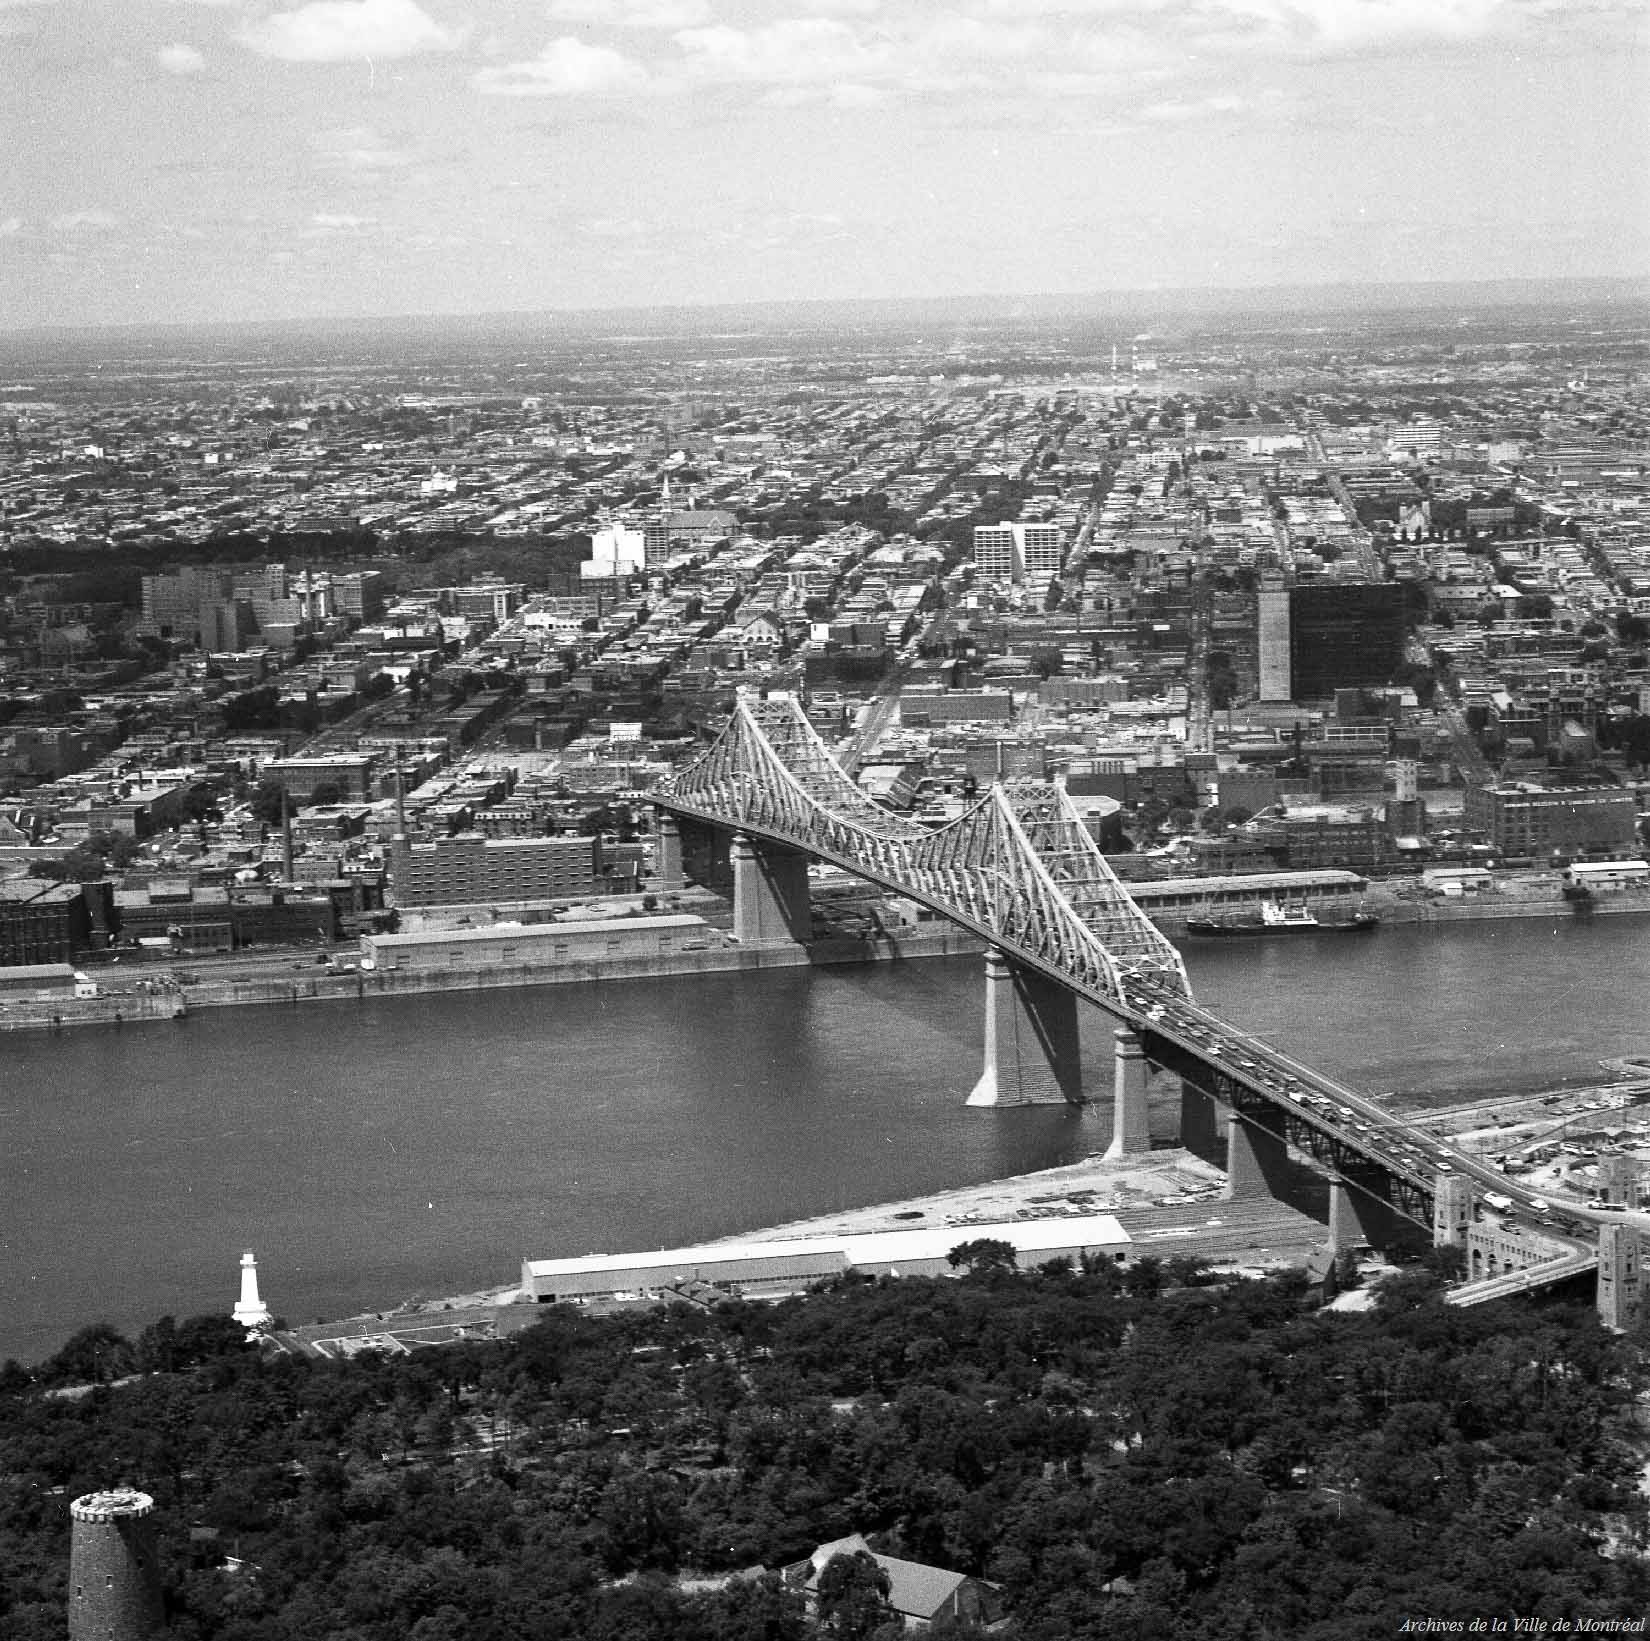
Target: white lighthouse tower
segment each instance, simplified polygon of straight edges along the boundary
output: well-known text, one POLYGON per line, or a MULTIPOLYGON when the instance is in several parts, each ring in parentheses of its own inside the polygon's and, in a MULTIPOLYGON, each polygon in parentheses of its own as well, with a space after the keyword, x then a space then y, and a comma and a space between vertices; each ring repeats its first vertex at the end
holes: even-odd
POLYGON ((247 1328, 251 1334, 269 1325, 274 1317, 260 1297, 254 1251, 248 1250, 242 1254, 240 1296, 232 1314, 234 1320, 247 1328))

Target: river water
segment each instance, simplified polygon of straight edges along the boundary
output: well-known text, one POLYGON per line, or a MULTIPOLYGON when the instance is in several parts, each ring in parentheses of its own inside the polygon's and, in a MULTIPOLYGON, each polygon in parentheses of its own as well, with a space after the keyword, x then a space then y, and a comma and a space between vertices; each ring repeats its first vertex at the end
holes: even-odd
MULTIPOLYGON (((227 1309, 236 1299, 240 1250, 256 1249, 266 1301, 293 1323, 510 1283, 522 1258, 669 1245, 1076 1160, 1110 1137, 1106 1109, 970 1111, 960 1105, 980 1068, 982 965, 973 959, 198 1012, 184 1022, 0 1037, 0 1355, 35 1361, 92 1319, 135 1330, 159 1315, 227 1309)), ((1650 919, 1622 917, 1388 928, 1372 936, 1194 944, 1187 953, 1199 1001, 1358 1086, 1432 1098, 1590 1080, 1604 1055, 1649 1051, 1650 919)), ((1090 1091, 1109 1086, 1109 1022, 1085 1021, 1090 1091)))

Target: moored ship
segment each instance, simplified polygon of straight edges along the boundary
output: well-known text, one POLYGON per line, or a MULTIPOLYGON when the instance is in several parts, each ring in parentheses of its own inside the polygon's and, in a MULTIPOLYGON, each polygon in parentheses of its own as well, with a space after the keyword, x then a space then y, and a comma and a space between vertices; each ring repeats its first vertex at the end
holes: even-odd
POLYGON ((1262 901, 1256 913, 1224 917, 1196 916, 1187 918, 1186 931, 1189 936, 1222 937, 1254 936, 1297 933, 1351 933, 1370 932, 1380 925, 1379 915, 1359 910, 1340 917, 1321 917, 1305 907, 1286 907, 1272 901, 1262 901))

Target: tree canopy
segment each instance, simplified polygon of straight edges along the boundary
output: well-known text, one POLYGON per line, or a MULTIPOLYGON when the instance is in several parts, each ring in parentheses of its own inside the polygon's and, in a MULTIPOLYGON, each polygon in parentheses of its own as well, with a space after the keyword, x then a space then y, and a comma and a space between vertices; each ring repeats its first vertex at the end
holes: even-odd
MULTIPOLYGON (((1600 1618, 1650 1611, 1636 1398, 1646 1382, 1640 1342, 1606 1333, 1583 1303, 1445 1308, 1430 1273, 1391 1287, 1368 1313, 1308 1312, 1300 1276, 1210 1285, 1201 1268, 1143 1260, 1125 1274, 1102 1260, 971 1279, 845 1279, 773 1306, 734 1301, 601 1316, 551 1305, 511 1339, 323 1362, 250 1347, 222 1319, 159 1320, 135 1341, 95 1324, 36 1369, 0 1368, 0 1632, 10 1641, 62 1641, 70 1498, 125 1481, 154 1495, 173 1641, 530 1641, 779 1641, 893 1634, 874 1560, 827 1563, 813 1614, 780 1570, 855 1532, 880 1553, 929 1563, 999 1585, 1009 1641, 1109 1641, 1156 1636, 1386 1641, 1402 1616, 1600 1618)), ((980 1632, 948 1620, 952 1641, 980 1632)))

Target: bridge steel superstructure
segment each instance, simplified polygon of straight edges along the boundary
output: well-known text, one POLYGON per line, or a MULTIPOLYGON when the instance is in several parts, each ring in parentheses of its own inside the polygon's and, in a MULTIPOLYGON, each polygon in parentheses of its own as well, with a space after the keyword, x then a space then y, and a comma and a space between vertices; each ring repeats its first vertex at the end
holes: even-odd
POLYGON ((1204 1126, 1211 1141, 1225 1128, 1231 1193, 1268 1190, 1286 1167, 1290 1147, 1314 1160, 1331 1178, 1331 1238, 1338 1244, 1391 1244, 1406 1222, 1442 1241, 1461 1240, 1438 1191, 1453 1178, 1476 1190, 1518 1191, 1516 1184, 1385 1107, 1197 1005, 1179 952, 1148 919, 1115 876, 1061 783, 1027 780, 994 785, 957 819, 934 827, 877 805, 844 771, 793 698, 758 700, 742 695, 718 740, 650 795, 661 817, 662 877, 680 871, 682 826, 731 833, 736 938, 756 945, 807 938, 807 862, 821 860, 927 908, 988 942, 985 1070, 968 1103, 981 1105, 1082 1098, 1077 1063, 1077 1004, 1092 1003, 1117 1023, 1113 1156, 1149 1149, 1146 1100, 1150 1068, 1180 1078, 1184 1092, 1183 1127, 1204 1126))
POLYGON ((676 814, 817 857, 925 905, 985 938, 1015 959, 1103 1005, 1126 1011, 1125 980, 1142 976, 1189 996, 1184 964, 1174 946, 1146 919, 1118 882, 1063 789, 1043 781, 994 786, 956 822, 934 829, 878 806, 844 772, 794 699, 754 702, 741 698, 726 730, 704 754, 651 796, 656 804, 676 814))

